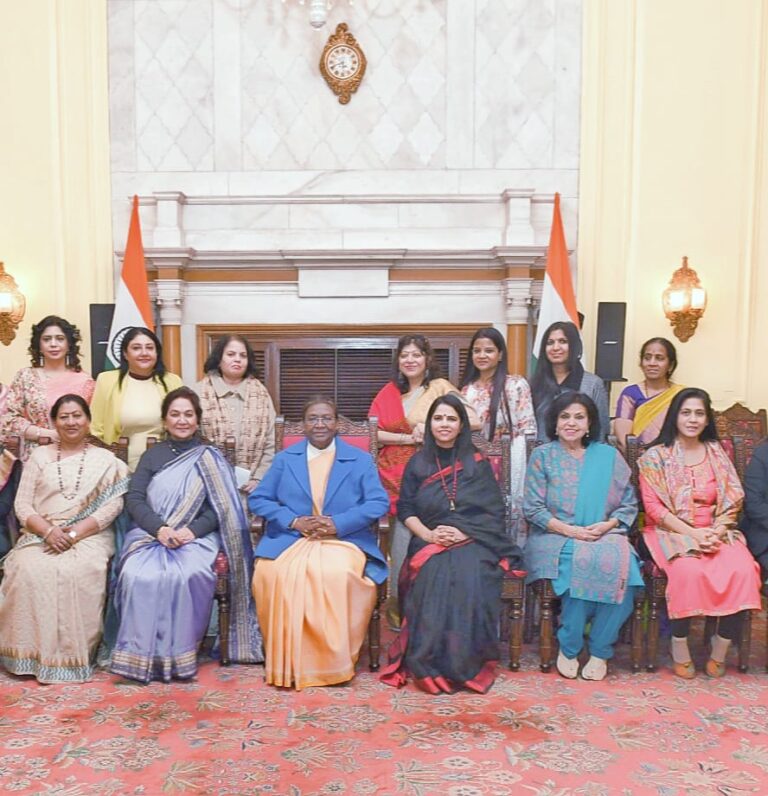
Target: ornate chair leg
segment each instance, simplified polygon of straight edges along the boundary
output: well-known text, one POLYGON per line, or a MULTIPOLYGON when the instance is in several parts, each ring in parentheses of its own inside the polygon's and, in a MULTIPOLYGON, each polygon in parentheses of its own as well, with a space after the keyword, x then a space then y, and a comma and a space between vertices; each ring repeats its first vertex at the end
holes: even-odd
POLYGON ((524 620, 523 639, 524 643, 528 644, 532 643, 534 637, 535 613, 535 608, 536 602, 534 598, 534 588, 531 584, 524 587, 525 594, 524 601, 524 620))
POLYGON ((634 605, 633 614, 631 620, 631 662, 633 674, 639 672, 642 667, 643 643, 643 610, 645 603, 645 590, 637 589, 634 598, 634 605))
POLYGON ((219 575, 217 579, 217 583, 215 596, 218 603, 219 632, 220 640, 220 659, 221 665, 226 666, 230 665, 229 646, 230 614, 229 581, 228 576, 219 575))
POLYGON ((553 655, 553 606, 554 594, 549 580, 544 580, 539 582, 538 586, 540 602, 540 670, 545 673, 551 670, 553 655))
POLYGON ((377 587, 377 597, 369 624, 368 631, 369 665, 369 669, 373 672, 378 671, 380 664, 380 639, 381 635, 380 626, 380 606, 384 604, 386 599, 386 584, 377 587))
POLYGON ((509 653, 510 661, 509 666, 511 671, 518 671, 520 667, 520 661, 522 644, 523 628, 523 598, 525 587, 521 582, 519 585, 519 592, 513 596, 509 603, 509 653))
POLYGON ((647 671, 652 672, 656 670, 658 657, 659 629, 659 610, 661 599, 659 595, 659 578, 651 576, 650 581, 650 589, 647 590, 649 594, 649 611, 647 631, 647 658, 646 667, 647 671))
POLYGON ((746 611, 742 624, 741 633, 739 641, 738 654, 738 669, 742 674, 748 671, 751 648, 752 618, 752 611, 746 611))

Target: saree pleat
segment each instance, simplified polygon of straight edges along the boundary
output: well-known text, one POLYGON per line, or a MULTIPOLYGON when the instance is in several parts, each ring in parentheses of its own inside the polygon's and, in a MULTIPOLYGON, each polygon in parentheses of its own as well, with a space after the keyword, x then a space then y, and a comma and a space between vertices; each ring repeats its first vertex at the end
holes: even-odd
POLYGON ((435 694, 432 685, 437 685, 437 691, 451 692, 478 679, 485 682, 484 693, 494 681, 481 676, 484 669, 494 670, 499 658, 498 643, 498 628, 502 571, 496 554, 476 542, 440 549, 430 556, 411 581, 404 597, 401 593, 408 624, 408 644, 404 659, 405 669, 412 675, 418 687, 435 694), (435 599, 436 595, 450 595, 450 599, 443 600, 435 599))
POLYGON ((121 587, 117 592, 116 602, 121 621, 117 644, 112 656, 111 670, 115 673, 145 682, 156 678, 168 682, 172 677, 189 678, 196 673, 197 648, 208 625, 216 580, 212 567, 220 547, 220 537, 216 532, 176 549, 167 549, 143 529, 135 528, 126 535, 125 546, 127 551, 121 564, 121 587))
POLYGON ((266 652, 265 676, 268 684, 299 689, 345 682, 352 678, 376 598, 376 588, 372 581, 363 576, 366 560, 365 554, 353 544, 337 540, 318 540, 300 539, 274 560, 261 559, 256 563, 253 589, 260 625, 264 632, 266 652))
POLYGON ((209 622, 216 581, 212 566, 222 545, 230 563, 230 658, 238 662, 258 662, 262 660, 261 635, 257 624, 250 591, 252 556, 247 525, 230 468, 216 449, 201 445, 180 456, 155 476, 147 492, 147 499, 157 513, 166 518, 172 528, 189 524, 206 498, 215 511, 219 522, 219 533, 213 533, 173 549, 166 548, 156 538, 140 528, 134 528, 125 536, 114 600, 120 623, 109 667, 114 673, 145 682, 156 677, 166 682, 174 678, 192 678, 197 672, 196 652, 209 622))
POLYGON ((114 551, 113 533, 106 531, 80 541, 64 553, 57 555, 47 554, 37 536, 25 535, 7 561, 0 599, 3 623, 0 661, 7 671, 19 675, 33 675, 42 683, 88 681, 92 672, 91 661, 101 635, 102 615, 106 597, 105 589, 107 564, 114 551))

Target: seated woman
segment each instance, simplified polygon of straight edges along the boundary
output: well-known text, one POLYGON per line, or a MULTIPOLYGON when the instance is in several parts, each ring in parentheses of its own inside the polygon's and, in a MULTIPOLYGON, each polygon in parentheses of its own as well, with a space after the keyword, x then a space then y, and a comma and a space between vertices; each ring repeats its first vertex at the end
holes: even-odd
POLYGON ((10 673, 35 676, 42 683, 88 681, 92 672, 92 662, 102 633, 102 617, 105 604, 108 562, 116 548, 111 524, 123 508, 123 496, 128 486, 128 468, 108 450, 88 444, 90 413, 87 403, 80 395, 64 394, 54 404, 50 414, 59 440, 54 444, 36 448, 25 465, 14 507, 23 528, 17 543, 5 562, 5 574, 0 587, 0 662, 10 673))
POLYGON ((246 496, 259 484, 272 462, 275 444, 274 438, 275 410, 269 393, 258 377, 254 351, 246 339, 238 335, 230 335, 220 339, 214 346, 204 365, 205 377, 196 387, 203 411, 202 433, 217 445, 223 446, 228 436, 236 437, 236 465, 248 472, 247 480, 240 489, 246 496))
POLYGON ((520 559, 520 550, 506 534, 503 498, 489 463, 473 447, 467 410, 459 397, 451 394, 435 399, 427 415, 423 448, 408 462, 402 483, 397 515, 412 535, 400 579, 401 633, 389 650, 390 662, 380 678, 384 683, 401 688, 410 674, 419 688, 431 694, 451 693, 461 687, 484 694, 493 684, 499 657, 498 636, 503 570, 516 567, 520 559))
POLYGON ((377 597, 376 585, 385 582, 388 568, 371 530, 371 523, 387 513, 388 500, 370 455, 336 438, 337 410, 332 400, 317 395, 306 402, 302 413, 306 439, 279 452, 259 487, 249 496, 250 511, 267 519, 266 531, 255 551, 257 559, 253 580, 253 593, 265 639, 265 676, 268 684, 299 689, 350 681, 377 597))
POLYGON ((759 567, 744 543, 744 536, 736 527, 744 493, 732 463, 719 443, 709 395, 702 389, 685 388, 674 397, 658 438, 638 462, 641 492, 647 525, 642 534, 656 564, 668 578, 666 597, 668 613, 672 621, 672 654, 675 674, 688 680, 696 676, 687 641, 690 627, 690 617, 700 615, 719 617, 718 630, 711 640, 711 652, 704 671, 711 677, 724 676, 726 655, 732 639, 738 639, 745 610, 760 609, 759 567))
POLYGON ((21 457, 24 462, 37 445, 37 440, 44 436, 56 441, 58 435, 50 419, 51 408, 59 397, 65 394, 77 394, 90 403, 94 390, 94 382, 90 375, 82 370, 80 362, 80 333, 77 327, 59 316, 47 316, 37 324, 33 325, 29 350, 31 367, 21 369, 16 373, 5 398, 5 407, 0 412, 0 440, 16 434, 22 439, 21 457))
POLYGON ((133 471, 146 447, 148 436, 158 436, 162 433, 161 404, 168 392, 181 386, 181 379, 175 374, 167 372, 162 357, 162 345, 154 333, 144 327, 133 327, 125 335, 121 343, 120 369, 102 372, 98 377, 92 403, 93 422, 92 433, 110 445, 124 435, 129 439, 128 460, 129 469, 133 471))
POLYGON ((583 393, 572 392, 557 396, 550 407, 545 432, 556 441, 535 448, 528 464, 523 509, 531 527, 525 550, 525 564, 530 582, 544 578, 551 579, 554 592, 561 598, 560 626, 558 630, 559 652, 556 665, 561 675, 572 680, 579 672, 578 656, 583 647, 585 626, 590 622, 589 643, 590 658, 581 671, 582 679, 602 680, 607 674, 607 662, 612 656, 619 631, 632 612, 635 587, 644 585, 636 555, 627 538, 627 534, 637 515, 637 504, 628 466, 615 448, 599 442, 601 433, 598 410, 591 398, 583 393))
POLYGON ((231 468, 217 449, 202 443, 197 435, 201 416, 199 397, 189 388, 181 387, 166 394, 160 411, 168 438, 145 451, 131 480, 125 503, 134 526, 126 535, 121 551, 115 597, 119 626, 109 669, 114 673, 140 681, 186 679, 195 676, 197 669, 197 650, 210 620, 216 578, 212 566, 222 545, 230 563, 231 636, 230 657, 239 662, 261 661, 261 640, 249 591, 252 562, 250 537, 231 468))
POLYGON ((768 585, 768 440, 757 446, 753 453, 744 475, 744 488, 745 494, 744 513, 742 524, 749 548, 761 567, 763 575, 768 585))
POLYGON ((557 321, 549 326, 542 337, 535 374, 531 380, 531 389, 535 411, 538 439, 547 442, 552 440, 547 434, 549 409, 556 398, 563 393, 576 391, 587 395, 595 405, 598 411, 599 424, 595 432, 597 441, 603 441, 609 432, 609 420, 608 397, 602 380, 594 374, 586 371, 581 362, 583 347, 579 331, 574 323, 557 321))
POLYGON ((630 385, 623 389, 617 402, 616 417, 614 421, 614 432, 622 451, 626 450, 626 437, 630 434, 636 436, 642 445, 646 445, 656 439, 660 431, 672 399, 684 386, 672 383, 671 378, 678 365, 675 346, 666 338, 654 337, 644 343, 640 351, 640 366, 643 372, 644 378, 643 383, 630 385))

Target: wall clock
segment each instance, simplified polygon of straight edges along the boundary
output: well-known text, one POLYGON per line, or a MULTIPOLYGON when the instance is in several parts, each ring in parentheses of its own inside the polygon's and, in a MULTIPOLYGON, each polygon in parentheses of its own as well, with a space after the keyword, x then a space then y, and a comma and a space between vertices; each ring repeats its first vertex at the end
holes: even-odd
POLYGON ((338 97, 339 103, 346 104, 350 101, 351 95, 356 92, 362 80, 366 70, 367 62, 365 55, 353 35, 349 33, 347 24, 341 22, 337 27, 335 33, 330 36, 326 44, 320 59, 320 71, 330 88, 338 97))

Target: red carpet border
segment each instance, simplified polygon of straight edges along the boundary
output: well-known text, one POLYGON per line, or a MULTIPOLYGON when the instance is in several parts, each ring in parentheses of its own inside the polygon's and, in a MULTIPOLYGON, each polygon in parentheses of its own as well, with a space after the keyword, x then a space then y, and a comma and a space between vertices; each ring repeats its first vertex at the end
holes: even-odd
MULTIPOLYGON (((554 673, 540 674, 533 650, 526 650, 520 674, 503 670, 490 693, 429 697, 410 686, 399 691, 383 685, 364 668, 351 685, 294 692, 264 686, 261 667, 234 666, 226 669, 205 661, 195 682, 138 686, 101 672, 87 685, 41 686, 31 679, 0 675, 0 793, 73 796, 175 793, 268 796, 394 795, 501 796, 509 794, 544 796, 623 796, 633 794, 733 796, 768 793, 768 681, 763 644, 753 644, 751 672, 741 676, 732 667, 724 680, 712 681, 701 675, 691 682, 672 678, 666 658, 659 673, 631 675, 623 648, 604 683, 565 680, 554 673)), ((764 637, 762 622, 757 624, 755 639, 764 637)))

